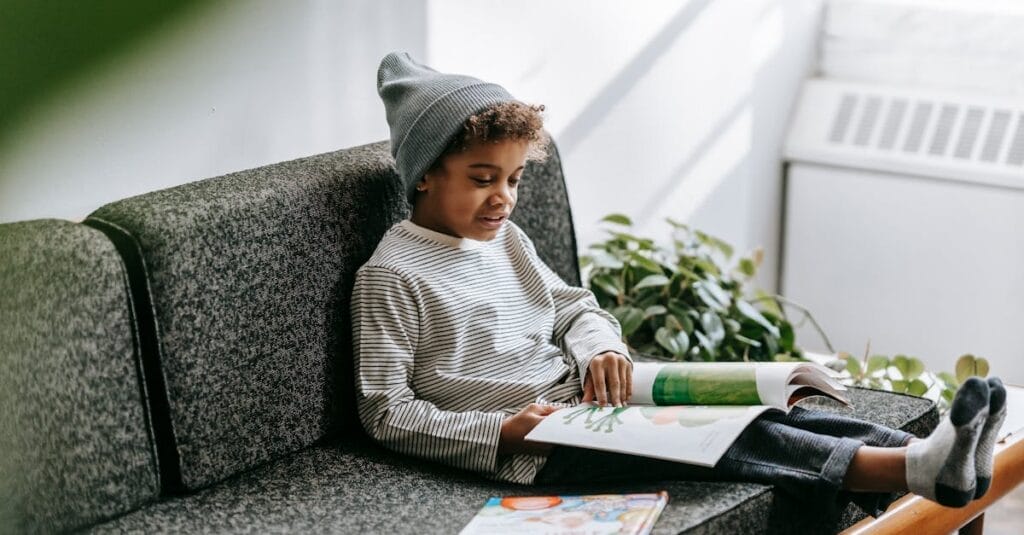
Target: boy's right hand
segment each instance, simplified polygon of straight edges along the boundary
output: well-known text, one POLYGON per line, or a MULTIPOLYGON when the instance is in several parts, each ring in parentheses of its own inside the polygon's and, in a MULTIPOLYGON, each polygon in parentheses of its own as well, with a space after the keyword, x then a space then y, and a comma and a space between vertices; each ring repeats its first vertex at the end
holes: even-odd
POLYGON ((525 436, 548 415, 558 410, 560 407, 531 403, 519 412, 505 419, 501 424, 500 437, 498 449, 499 454, 523 453, 536 454, 546 454, 554 447, 550 444, 525 440, 525 436))

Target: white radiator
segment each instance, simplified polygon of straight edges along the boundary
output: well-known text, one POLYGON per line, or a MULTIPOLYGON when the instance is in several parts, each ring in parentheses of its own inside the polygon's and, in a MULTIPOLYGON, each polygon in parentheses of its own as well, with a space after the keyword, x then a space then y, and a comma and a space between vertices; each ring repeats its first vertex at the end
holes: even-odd
MULTIPOLYGON (((861 355, 870 339, 872 353, 913 355, 923 359, 932 370, 950 370, 959 355, 970 351, 991 361, 994 373, 1024 385, 1024 100, 820 80, 806 82, 787 137, 784 156, 788 163, 780 293, 811 309, 838 349, 861 355)), ((798 328, 798 342, 810 349, 825 349, 810 327, 798 328)))

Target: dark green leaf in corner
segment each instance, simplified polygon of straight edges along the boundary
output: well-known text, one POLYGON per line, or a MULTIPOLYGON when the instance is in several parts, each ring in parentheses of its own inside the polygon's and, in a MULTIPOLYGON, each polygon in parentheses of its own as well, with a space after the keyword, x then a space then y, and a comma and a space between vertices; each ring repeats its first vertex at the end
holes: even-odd
POLYGON ((610 214, 601 219, 601 222, 607 222, 621 225, 626 226, 631 226, 632 222, 630 218, 625 215, 621 214, 610 214))

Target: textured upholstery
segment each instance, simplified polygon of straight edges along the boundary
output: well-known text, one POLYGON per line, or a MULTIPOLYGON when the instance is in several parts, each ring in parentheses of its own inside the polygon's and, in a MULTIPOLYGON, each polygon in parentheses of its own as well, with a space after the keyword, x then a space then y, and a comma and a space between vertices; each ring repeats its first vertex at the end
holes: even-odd
MULTIPOLYGON (((638 492, 667 489, 671 501, 655 526, 654 533, 791 533, 830 532, 852 524, 865 515, 852 505, 836 517, 824 518, 802 510, 799 501, 774 492, 770 486, 751 483, 699 482, 678 481, 612 485, 530 487, 492 482, 471 474, 388 452, 362 439, 346 438, 317 445, 256 470, 244 473, 190 496, 162 502, 95 528, 96 533, 142 532, 154 526, 177 532, 414 533, 456 533, 468 522, 490 496, 565 493, 638 492)), ((857 409, 840 409, 845 413, 927 433, 936 415, 933 403, 922 399, 854 388, 850 395, 857 409)), ((820 408, 839 411, 833 403, 816 404, 820 408)))
MULTIPOLYGON (((85 222, 108 233, 121 249, 138 251, 138 258, 127 257, 129 270, 147 292, 138 300, 149 302, 155 340, 151 345, 162 373, 147 376, 169 413, 154 415, 159 442, 174 445, 161 456, 167 490, 195 489, 305 446, 350 424, 355 413, 352 400, 348 300, 356 269, 368 258, 385 230, 409 213, 387 144, 380 142, 200 181, 111 203, 92 213, 85 222)), ((515 218, 535 239, 542 255, 567 281, 578 283, 573 231, 557 153, 544 164, 530 166, 522 195, 522 210, 515 218)))
POLYGON ((137 354, 124 267, 112 244, 103 234, 87 227, 59 220, 39 220, 0 225, 0 532, 51 532, 69 529, 122 514, 156 498, 158 489, 157 472, 138 371, 137 354))

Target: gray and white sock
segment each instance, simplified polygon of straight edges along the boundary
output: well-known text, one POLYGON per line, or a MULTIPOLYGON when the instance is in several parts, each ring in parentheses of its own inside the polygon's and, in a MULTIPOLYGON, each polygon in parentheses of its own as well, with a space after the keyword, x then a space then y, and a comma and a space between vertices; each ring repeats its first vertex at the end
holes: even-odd
POLYGON ((1006 391, 1000 379, 995 376, 986 380, 990 391, 988 414, 980 435, 976 455, 976 487, 974 497, 976 499, 982 497, 987 491, 990 485, 994 466, 994 449, 998 434, 1006 415, 1006 391))
POLYGON ((931 435, 925 440, 907 445, 906 462, 906 477, 909 491, 949 507, 961 507, 973 500, 976 484, 975 455, 979 437, 988 413, 989 401, 989 387, 986 381, 977 377, 971 377, 958 389, 950 411, 931 435))

